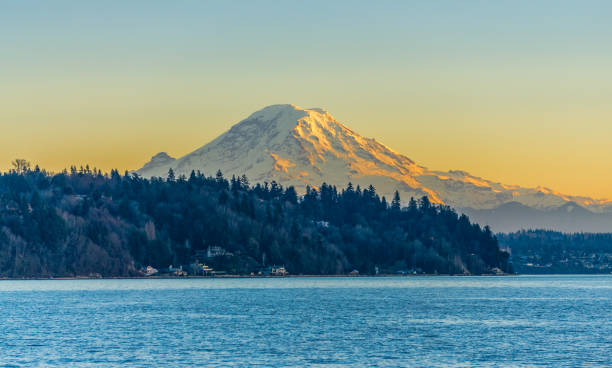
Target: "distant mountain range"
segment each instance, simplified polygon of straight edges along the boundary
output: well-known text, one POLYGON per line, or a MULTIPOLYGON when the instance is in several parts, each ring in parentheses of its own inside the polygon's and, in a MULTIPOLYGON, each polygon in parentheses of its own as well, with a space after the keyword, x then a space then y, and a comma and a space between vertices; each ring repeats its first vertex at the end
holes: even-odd
POLYGON ((494 231, 507 233, 522 229, 538 229, 555 230, 570 233, 586 232, 591 233, 612 233, 612 212, 595 213, 570 201, 560 206, 546 209, 539 209, 527 206, 517 202, 509 202, 492 209, 482 209, 466 208, 462 209, 473 221, 483 225, 490 225, 494 231))
POLYGON ((177 160, 163 152, 156 155, 136 173, 145 177, 165 177, 171 167, 177 175, 189 175, 193 170, 212 175, 219 169, 227 176, 245 174, 252 183, 275 181, 285 186, 294 185, 298 192, 305 192, 307 184, 316 188, 324 182, 344 187, 348 182, 365 187, 372 183, 380 194, 390 198, 397 189, 405 203, 411 197, 428 196, 432 202, 447 204, 469 215, 477 222, 490 225, 494 231, 512 231, 525 228, 542 228, 573 232, 579 231, 606 232, 612 231, 612 201, 561 194, 545 187, 527 188, 499 183, 473 176, 463 171, 437 171, 426 168, 372 138, 365 138, 340 123, 327 111, 317 108, 306 109, 290 104, 269 106, 252 114, 209 143, 177 160))

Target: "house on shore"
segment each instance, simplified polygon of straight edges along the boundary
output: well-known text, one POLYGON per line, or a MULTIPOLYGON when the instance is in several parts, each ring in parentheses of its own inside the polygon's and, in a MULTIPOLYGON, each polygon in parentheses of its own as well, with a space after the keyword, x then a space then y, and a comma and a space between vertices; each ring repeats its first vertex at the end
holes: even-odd
POLYGON ((158 274, 158 270, 153 267, 149 265, 150 266, 148 266, 142 270, 143 275, 146 276, 152 276, 156 274, 158 274))
POLYGON ((176 268, 172 265, 171 265, 167 268, 163 269, 158 272, 161 274, 168 274, 172 276, 188 276, 188 274, 185 270, 184 271, 182 265, 177 268, 176 268))
POLYGON ((286 276, 289 274, 284 266, 278 266, 274 265, 266 268, 262 269, 259 273, 264 276, 286 276))
POLYGON ((213 276, 215 272, 214 271, 211 267, 207 266, 206 264, 200 263, 196 261, 195 263, 190 264, 190 269, 193 275, 198 276, 213 276))

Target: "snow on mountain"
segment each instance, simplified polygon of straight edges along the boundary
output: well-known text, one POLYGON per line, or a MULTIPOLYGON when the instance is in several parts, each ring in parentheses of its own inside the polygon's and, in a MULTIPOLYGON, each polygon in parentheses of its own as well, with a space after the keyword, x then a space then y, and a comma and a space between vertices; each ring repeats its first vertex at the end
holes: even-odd
POLYGON ((419 181, 437 193, 455 208, 492 209, 506 203, 515 202, 534 208, 542 210, 554 209, 569 203, 574 203, 595 212, 612 212, 612 201, 603 199, 595 199, 587 197, 566 195, 544 187, 526 188, 515 185, 508 185, 473 176, 463 171, 452 170, 448 172, 430 171, 419 177, 419 181))
MULTIPOLYGON (((151 161, 144 165, 139 171, 147 172, 148 171, 154 171, 158 168, 163 167, 167 167, 173 163, 176 159, 170 156, 165 152, 160 152, 151 158, 151 161)), ((167 175, 167 170, 166 173, 167 175)))
POLYGON ((298 191, 305 191, 307 184, 316 187, 324 182, 344 186, 349 182, 365 186, 372 184, 383 194, 388 196, 398 189, 405 197, 429 195, 434 202, 443 202, 436 193, 423 186, 416 178, 427 170, 408 158, 392 150, 373 139, 364 138, 338 122, 327 112, 321 109, 305 109, 292 105, 272 105, 254 113, 211 142, 178 160, 160 163, 150 162, 136 172, 144 177, 165 176, 171 167, 177 175, 188 175, 193 169, 212 175, 219 169, 227 176, 246 174, 251 182, 276 181, 284 185, 294 185, 298 191))
POLYGON ((292 185, 299 191, 305 191, 306 185, 316 187, 324 182, 343 187, 349 182, 364 187, 371 184, 375 186, 379 194, 390 197, 397 189, 405 202, 411 197, 429 196, 433 202, 444 203, 457 208, 482 210, 493 209, 508 203, 516 203, 540 210, 552 210, 571 202, 595 212, 612 212, 612 201, 565 195, 543 187, 529 188, 503 184, 476 177, 462 171, 433 171, 417 164, 407 157, 370 138, 363 137, 341 124, 329 112, 317 108, 305 109, 294 105, 271 105, 254 113, 211 142, 189 154, 176 160, 164 153, 159 154, 136 173, 146 177, 166 176, 171 167, 177 175, 189 175, 192 170, 199 170, 207 175, 213 175, 219 168, 226 176, 246 174, 252 183, 276 180, 285 186, 292 185))

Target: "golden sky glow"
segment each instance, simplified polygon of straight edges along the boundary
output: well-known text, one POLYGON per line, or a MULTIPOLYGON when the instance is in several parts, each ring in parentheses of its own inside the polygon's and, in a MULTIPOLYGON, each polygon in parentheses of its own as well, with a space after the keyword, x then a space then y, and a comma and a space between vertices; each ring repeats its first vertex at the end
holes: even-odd
POLYGON ((342 3, 236 2, 111 3, 34 1, 0 5, 0 157, 0 169, 7 169, 12 158, 22 157, 53 170, 86 163, 104 169, 136 169, 161 150, 178 157, 210 141, 238 121, 266 105, 286 103, 327 109, 341 122, 365 136, 373 137, 430 169, 460 169, 493 180, 526 186, 546 186, 565 193, 612 198, 612 54, 611 5, 607 2, 430 2, 384 2, 377 4, 342 3))

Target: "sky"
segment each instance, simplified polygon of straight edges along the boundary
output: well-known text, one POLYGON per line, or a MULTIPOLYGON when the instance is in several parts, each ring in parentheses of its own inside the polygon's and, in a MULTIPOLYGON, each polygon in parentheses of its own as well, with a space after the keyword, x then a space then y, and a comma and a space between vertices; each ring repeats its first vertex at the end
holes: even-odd
POLYGON ((13 158, 25 158, 55 172, 69 166, 89 164, 104 170, 139 168, 160 150, 178 158, 210 141, 253 112, 271 104, 286 103, 326 109, 342 123, 364 136, 372 137, 428 168, 439 170, 460 169, 491 180, 531 187, 541 185, 569 194, 612 199, 612 2, 604 1, 98 1, 26 1, 0 2, 0 170, 8 169, 13 158))

